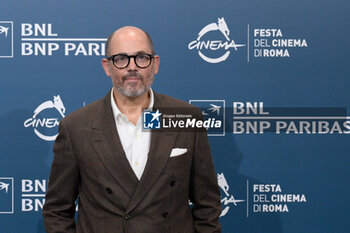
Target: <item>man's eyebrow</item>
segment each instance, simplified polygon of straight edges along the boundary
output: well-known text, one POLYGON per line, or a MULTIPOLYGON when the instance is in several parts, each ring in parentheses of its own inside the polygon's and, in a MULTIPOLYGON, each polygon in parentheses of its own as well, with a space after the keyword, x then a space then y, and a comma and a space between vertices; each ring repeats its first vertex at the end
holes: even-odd
POLYGON ((143 50, 139 50, 141 51, 137 51, 135 54, 137 55, 138 54, 149 54, 149 53, 143 50))
POLYGON ((120 55, 130 55, 128 56, 132 55, 147 54, 152 54, 150 53, 149 53, 143 50, 139 50, 141 51, 138 51, 134 53, 130 54, 121 52, 122 53, 117 53, 120 55))

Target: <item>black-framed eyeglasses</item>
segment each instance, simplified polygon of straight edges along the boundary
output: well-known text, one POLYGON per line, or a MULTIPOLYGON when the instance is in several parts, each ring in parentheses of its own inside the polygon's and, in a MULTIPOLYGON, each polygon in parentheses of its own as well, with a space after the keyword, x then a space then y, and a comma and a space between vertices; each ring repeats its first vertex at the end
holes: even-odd
POLYGON ((154 57, 154 55, 141 53, 142 54, 132 55, 122 54, 118 54, 107 57, 108 60, 112 60, 113 63, 115 67, 121 69, 125 68, 129 65, 130 61, 130 58, 134 58, 134 61, 137 67, 142 68, 146 68, 151 64, 152 60, 154 57))

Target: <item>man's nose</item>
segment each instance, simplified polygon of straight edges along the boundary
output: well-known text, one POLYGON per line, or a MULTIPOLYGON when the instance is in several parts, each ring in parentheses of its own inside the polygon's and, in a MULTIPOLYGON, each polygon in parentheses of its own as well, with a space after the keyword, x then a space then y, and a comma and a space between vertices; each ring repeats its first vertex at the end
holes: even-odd
POLYGON ((131 57, 130 60, 128 67, 129 70, 134 70, 138 68, 136 64, 135 58, 136 59, 135 57, 131 57))

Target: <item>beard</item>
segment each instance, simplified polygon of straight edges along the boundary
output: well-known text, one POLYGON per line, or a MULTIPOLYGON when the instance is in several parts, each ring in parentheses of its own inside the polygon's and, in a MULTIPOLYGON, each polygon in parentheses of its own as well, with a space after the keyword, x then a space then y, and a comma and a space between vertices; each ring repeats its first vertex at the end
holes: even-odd
POLYGON ((117 90, 123 95, 129 97, 138 97, 142 95, 146 92, 148 91, 152 84, 151 77, 145 78, 140 74, 137 72, 132 71, 134 72, 129 72, 128 74, 123 76, 120 82, 117 81, 116 86, 115 84, 117 90), (139 87, 138 88, 139 84, 138 82, 134 83, 125 84, 128 78, 137 78, 141 80, 141 87, 139 87))

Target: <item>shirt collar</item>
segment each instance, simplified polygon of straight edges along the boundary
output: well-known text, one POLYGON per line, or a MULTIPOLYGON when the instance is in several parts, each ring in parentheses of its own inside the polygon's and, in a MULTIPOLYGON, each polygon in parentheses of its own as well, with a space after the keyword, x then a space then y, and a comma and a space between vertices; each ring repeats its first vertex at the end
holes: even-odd
MULTIPOLYGON (((111 103, 114 119, 118 119, 116 118, 120 115, 124 115, 119 109, 115 101, 113 93, 114 89, 112 86, 111 95, 111 103)), ((149 91, 150 97, 150 102, 148 108, 144 110, 146 110, 151 111, 153 107, 154 103, 154 94, 152 89, 150 87, 149 91)))

